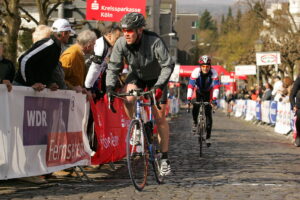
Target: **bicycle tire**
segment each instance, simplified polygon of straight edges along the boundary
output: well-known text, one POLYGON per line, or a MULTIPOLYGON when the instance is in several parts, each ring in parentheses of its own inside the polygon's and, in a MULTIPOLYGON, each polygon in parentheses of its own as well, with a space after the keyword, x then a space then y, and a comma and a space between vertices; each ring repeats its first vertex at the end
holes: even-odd
POLYGON ((199 139, 198 137, 199 149, 199 156, 202 157, 203 155, 203 149, 204 137, 206 130, 206 120, 204 107, 200 107, 198 119, 198 131, 199 139))
POLYGON ((199 156, 202 157, 203 153, 203 139, 204 127, 202 126, 202 122, 200 122, 199 127, 199 135, 198 139, 199 145, 199 156))
POLYGON ((129 127, 127 134, 126 143, 127 163, 128 167, 129 175, 135 188, 139 191, 142 191, 146 184, 147 179, 148 169, 149 154, 147 137, 145 133, 143 125, 140 120, 132 120, 129 127), (136 130, 141 132, 140 136, 139 137, 135 137, 136 130))
POLYGON ((159 145, 158 138, 157 136, 153 136, 152 147, 152 154, 153 158, 151 159, 154 175, 155 179, 158 184, 162 184, 164 179, 164 176, 161 175, 160 170, 161 153, 159 151, 159 145))

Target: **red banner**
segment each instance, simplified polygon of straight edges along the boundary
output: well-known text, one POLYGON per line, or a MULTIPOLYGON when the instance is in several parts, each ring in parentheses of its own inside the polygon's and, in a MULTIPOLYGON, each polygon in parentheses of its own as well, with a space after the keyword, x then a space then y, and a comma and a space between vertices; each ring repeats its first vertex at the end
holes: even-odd
POLYGON ((124 109, 123 105, 123 101, 117 98, 114 101, 114 106, 118 113, 112 113, 108 108, 107 98, 102 99, 95 104, 91 100, 91 107, 93 114, 95 127, 95 131, 97 139, 98 147, 96 153, 92 158, 92 164, 96 165, 104 163, 113 162, 120 160, 126 156, 126 140, 127 128, 130 121, 126 115, 124 109))
POLYGON ((146 1, 147 0, 87 0, 86 9, 86 19, 89 20, 97 20, 106 21, 119 22, 124 15, 131 12, 135 12, 142 13, 145 17, 146 1))

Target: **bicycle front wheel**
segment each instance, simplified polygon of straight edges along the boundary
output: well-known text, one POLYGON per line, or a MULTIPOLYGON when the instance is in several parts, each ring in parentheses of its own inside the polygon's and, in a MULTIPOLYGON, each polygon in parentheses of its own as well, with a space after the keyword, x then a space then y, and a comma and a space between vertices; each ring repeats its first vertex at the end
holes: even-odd
POLYGON ((204 132, 204 127, 202 123, 201 122, 198 128, 199 134, 198 142, 199 142, 200 157, 202 157, 203 153, 202 154, 203 150, 203 141, 204 143, 203 139, 205 138, 203 138, 204 132))
POLYGON ((132 120, 129 127, 126 140, 127 142, 126 146, 127 158, 128 169, 130 177, 135 188, 140 191, 143 189, 146 183, 147 176, 148 170, 148 164, 149 156, 148 143, 147 138, 144 131, 143 124, 138 120, 132 120))

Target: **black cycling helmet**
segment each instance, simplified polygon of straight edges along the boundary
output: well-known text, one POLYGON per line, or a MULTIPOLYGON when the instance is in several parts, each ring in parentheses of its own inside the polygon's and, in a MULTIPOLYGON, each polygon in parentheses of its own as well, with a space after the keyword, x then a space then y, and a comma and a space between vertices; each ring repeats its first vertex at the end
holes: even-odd
POLYGON ((144 17, 141 13, 137 13, 133 12, 134 13, 129 13, 123 16, 122 20, 121 21, 121 27, 125 29, 135 29, 140 28, 146 25, 146 22, 144 17))
POLYGON ((200 65, 211 65, 211 58, 208 56, 206 55, 204 55, 200 57, 198 62, 199 62, 200 65))

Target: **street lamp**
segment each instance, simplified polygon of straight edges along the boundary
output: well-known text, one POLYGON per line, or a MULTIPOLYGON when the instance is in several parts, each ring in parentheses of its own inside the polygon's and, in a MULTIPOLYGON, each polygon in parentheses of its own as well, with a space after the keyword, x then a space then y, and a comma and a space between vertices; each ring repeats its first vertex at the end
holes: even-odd
MULTIPOLYGON (((263 48, 263 41, 260 39, 259 39, 255 41, 255 49, 256 53, 259 52, 261 52, 263 48)), ((259 74, 260 70, 259 67, 256 62, 257 72, 257 84, 258 88, 260 86, 260 82, 259 80, 260 72, 259 74)))

